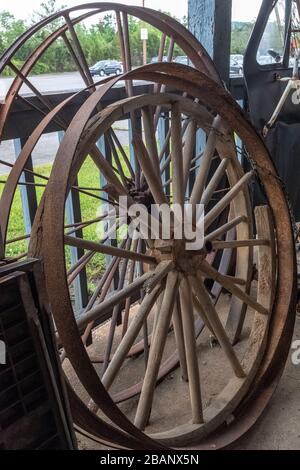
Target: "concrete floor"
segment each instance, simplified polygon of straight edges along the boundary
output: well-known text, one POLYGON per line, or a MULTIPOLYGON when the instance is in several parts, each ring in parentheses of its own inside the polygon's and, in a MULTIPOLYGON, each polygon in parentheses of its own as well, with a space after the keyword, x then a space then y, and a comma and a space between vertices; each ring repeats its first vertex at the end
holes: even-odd
MULTIPOLYGON (((300 366, 293 365, 290 353, 285 370, 278 387, 275 393, 263 415, 258 422, 246 435, 229 448, 235 450, 300 450, 300 366)), ((96 449, 100 450, 106 448, 96 444, 88 439, 78 436, 79 449, 96 449)), ((293 341, 300 340, 300 315, 297 315, 296 324, 293 341)), ((171 385, 168 379, 159 387, 162 387, 160 396, 162 398, 171 385), (163 388, 166 388, 163 394, 163 388)), ((177 372, 173 372, 171 377, 173 385, 176 381, 177 372)), ((85 399, 84 393, 80 393, 81 398, 85 399)), ((126 412, 130 415, 130 410, 122 409, 126 412)), ((176 408, 176 403, 173 402, 173 409, 176 408)), ((168 420, 172 420, 172 416, 168 416, 168 420)), ((99 353, 98 346, 96 348, 99 353)))
MULTIPOLYGON (((300 450, 300 365, 293 365, 290 353, 284 373, 277 389, 263 416, 247 435, 242 438, 238 443, 231 447, 231 449, 240 450, 300 450)), ((297 316, 293 341, 300 340, 300 317, 299 314, 297 316)))

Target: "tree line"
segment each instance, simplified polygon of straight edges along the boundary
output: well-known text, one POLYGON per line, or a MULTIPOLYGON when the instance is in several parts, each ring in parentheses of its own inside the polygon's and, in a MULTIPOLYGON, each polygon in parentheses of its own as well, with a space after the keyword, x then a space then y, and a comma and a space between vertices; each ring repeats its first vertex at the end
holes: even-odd
MULTIPOLYGON (((121 60, 121 54, 115 17, 111 14, 107 14, 94 24, 77 24, 75 28, 89 65, 104 59, 112 59, 121 60)), ((42 3, 38 12, 34 12, 30 20, 18 19, 8 11, 0 11, 0 57, 13 42, 17 38, 33 24, 63 8, 57 5, 57 0, 48 0, 47 3, 42 3)), ((76 66, 62 38, 59 38, 48 48, 34 68, 33 73, 38 74, 44 73, 63 72, 76 70, 76 66)), ((39 31, 19 49, 14 58, 15 65, 20 68, 32 51, 61 24, 59 19, 39 31)), ((132 66, 138 66, 143 64, 142 49, 142 42, 139 33, 144 24, 134 17, 128 16, 132 66)), ((232 53, 243 53, 245 49, 252 27, 251 23, 243 23, 232 29, 232 53)), ((157 56, 161 37, 161 32, 151 25, 147 25, 148 31, 147 51, 148 61, 157 56)), ((173 56, 183 55, 182 51, 176 44, 173 56)), ((187 25, 186 18, 180 21, 187 25)), ((5 73, 9 74, 10 70, 6 68, 5 73)))

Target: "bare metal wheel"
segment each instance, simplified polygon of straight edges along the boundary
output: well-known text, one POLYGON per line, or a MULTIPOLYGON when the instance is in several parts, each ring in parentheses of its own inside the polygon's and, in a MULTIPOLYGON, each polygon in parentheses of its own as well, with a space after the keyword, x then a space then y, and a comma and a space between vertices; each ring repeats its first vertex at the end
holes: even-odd
MULTIPOLYGON (((246 394, 248 389, 255 380, 264 356, 274 298, 282 281, 281 272, 276 269, 281 263, 279 233, 291 240, 289 230, 282 231, 280 226, 284 221, 278 219, 276 205, 270 199, 270 190, 278 203, 282 197, 272 178, 272 192, 264 171, 259 168, 268 167, 271 176, 272 170, 265 149, 241 114, 238 121, 234 116, 239 112, 227 95, 202 74, 182 66, 163 67, 160 73, 155 66, 147 67, 129 75, 175 86, 199 99, 201 104, 177 95, 166 94, 141 96, 124 100, 90 118, 99 98, 96 94, 85 104, 80 112, 81 123, 76 117, 67 132, 59 150, 41 213, 32 240, 33 253, 43 255, 50 299, 61 340, 80 380, 101 412, 136 438, 142 439, 138 429, 145 430, 158 443, 170 446, 194 445, 228 419, 246 394), (77 237, 66 237, 62 230, 66 194, 84 161, 89 147, 115 120, 141 112, 144 132, 134 132, 133 140, 136 158, 140 163, 147 190, 145 195, 142 190, 138 196, 145 199, 151 197, 152 201, 183 204, 186 193, 193 203, 204 199, 207 208, 212 197, 218 196, 206 214, 206 243, 203 250, 192 254, 171 237, 163 242, 146 240, 149 247, 146 253, 138 254, 128 246, 120 251, 77 237), (93 251, 97 250, 126 260, 130 259, 151 266, 145 272, 86 312, 77 323, 77 328, 84 328, 92 321, 110 314, 115 308, 130 297, 133 309, 133 295, 143 287, 143 294, 126 332, 114 347, 100 381, 86 354, 74 321, 65 274, 64 248, 67 243, 93 251), (155 413, 155 397, 164 383, 155 388, 157 376, 163 359, 164 345, 171 341, 178 351, 181 369, 179 376, 188 377, 189 383, 177 380, 178 393, 185 387, 187 404, 191 404, 190 416, 182 416, 182 420, 170 429, 167 420, 154 424, 151 418, 155 413), (141 392, 131 407, 126 403, 120 407, 131 418, 124 421, 124 414, 120 414, 103 390, 112 388, 115 379, 130 366, 129 352, 137 340, 147 317, 152 325, 148 362, 142 376, 141 392), (159 153, 151 127, 157 106, 170 113, 171 181, 167 181, 172 191, 167 192, 158 167, 159 153), (210 331, 222 347, 217 350, 215 364, 224 364, 224 381, 213 397, 205 397, 204 384, 213 383, 216 366, 211 368, 204 380, 198 348, 208 340, 206 331, 210 331), (193 147, 195 125, 207 134, 207 144, 201 157, 201 165, 188 192, 186 192, 186 178, 193 162, 188 149, 193 147), (247 186, 257 175, 264 182, 269 206, 258 207, 255 212, 256 228, 253 234, 247 186), (236 269, 231 276, 222 274, 206 261, 210 251, 222 251, 229 248, 236 251, 236 269), (239 164, 232 130, 243 140, 251 157, 259 166, 258 171, 244 174, 239 164), (216 302, 207 284, 208 279, 216 281, 232 296, 228 312, 222 311, 222 295, 216 302), (234 318, 244 338, 233 348, 230 339, 230 324, 234 318), (226 207, 230 207, 230 219, 220 227, 211 228, 212 223, 226 207), (199 316, 207 327, 196 341, 195 321, 199 316), (236 227, 237 239, 229 241, 223 237, 231 227, 236 227), (218 162, 212 178, 207 185, 208 172, 214 159, 218 162), (217 189, 222 175, 226 180, 226 188, 217 189), (252 271, 255 263, 258 272, 253 280, 252 271), (182 132, 184 122, 188 123, 186 133, 182 132), (221 113, 221 123, 216 111, 221 113), (215 97, 210 92, 214 87, 215 97)), ((111 186, 111 197, 122 194, 134 201, 137 192, 131 193, 120 173, 121 164, 118 171, 99 156, 98 163, 111 186)), ((273 311, 273 321, 282 305, 282 299, 273 311)), ((280 294, 288 299, 291 294, 280 287, 280 294)), ((120 384, 111 394, 120 391, 120 384)), ((171 409, 172 397, 167 403, 171 409)))
MULTIPOLYGON (((157 53, 158 62, 166 55, 168 62, 172 62, 176 53, 185 53, 194 65, 212 76, 215 80, 219 80, 218 75, 209 56, 193 35, 178 22, 164 14, 150 9, 106 2, 95 2, 90 4, 77 6, 57 13, 31 27, 28 31, 22 34, 0 58, 0 74, 9 69, 15 76, 7 92, 4 103, 0 110, 0 141, 5 133, 5 129, 13 105, 19 102, 39 113, 41 120, 46 115, 50 115, 54 107, 50 97, 46 97, 32 77, 34 68, 43 58, 49 47, 53 46, 57 40, 64 44, 66 48, 66 52, 73 61, 75 69, 79 72, 79 88, 83 90, 87 89, 91 94, 95 89, 95 84, 90 72, 84 49, 78 38, 76 28, 78 24, 82 24, 86 20, 92 18, 96 21, 102 18, 103 14, 112 14, 115 21, 119 44, 118 44, 123 65, 124 71, 130 71, 133 63, 133 53, 131 48, 128 23, 131 18, 141 20, 146 24, 154 26, 160 34, 160 42, 157 53), (19 70, 15 63, 15 57, 22 46, 26 46, 29 52, 24 64, 19 70), (35 99, 34 103, 23 96, 22 87, 26 87, 35 99), (30 42, 34 36, 37 47, 33 49, 30 42)), ((25 158, 17 160, 17 165, 12 175, 8 175, 7 180, 1 180, 0 184, 4 186, 0 204, 1 237, 0 250, 0 257, 19 259, 25 257, 29 233, 15 231, 13 221, 9 220, 12 204, 19 196, 17 189, 26 187, 33 199, 39 201, 40 195, 49 178, 49 173, 41 172, 29 155, 25 158), (25 178, 21 178, 22 172, 25 178), (21 249, 16 248, 17 244, 21 249)), ((60 109, 50 122, 61 130, 65 130, 69 123, 60 109)), ((2 159, 0 164, 5 166, 9 174, 14 165, 2 159)), ((126 85, 126 92, 129 97, 133 93, 132 82, 128 81, 126 85)), ((116 151, 118 144, 114 138, 109 145, 113 147, 110 151, 116 151)), ((78 187, 74 190, 82 194, 82 188, 78 187)), ((101 77, 105 75, 102 70, 101 77)))

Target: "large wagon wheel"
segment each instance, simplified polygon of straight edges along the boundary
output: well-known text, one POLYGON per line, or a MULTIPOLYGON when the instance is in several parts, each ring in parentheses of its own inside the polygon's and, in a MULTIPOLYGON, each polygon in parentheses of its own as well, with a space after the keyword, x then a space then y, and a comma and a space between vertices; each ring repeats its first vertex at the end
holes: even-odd
MULTIPOLYGON (((166 78, 165 72, 159 80, 158 73, 155 77, 155 68, 153 67, 148 68, 149 73, 147 78, 156 79, 159 81, 169 81, 169 83, 173 83, 173 85, 175 81, 174 77, 176 73, 178 78, 181 77, 181 81, 180 85, 177 80, 178 88, 185 89, 191 93, 191 89, 195 95, 201 98, 201 101, 209 101, 209 107, 214 108, 222 105, 222 99, 224 108, 222 114, 224 119, 227 112, 230 116, 230 122, 235 124, 235 128, 242 138, 244 137, 245 142, 247 145, 249 151, 256 149, 257 154, 252 158, 256 158, 259 163, 268 167, 269 163, 262 161, 262 158, 267 158, 264 147, 255 139, 257 139, 252 133, 251 127, 249 128, 248 124, 243 124, 243 115, 239 114, 240 122, 234 117, 234 113, 240 113, 236 107, 231 103, 234 111, 231 113, 230 108, 229 101, 226 96, 222 96, 222 93, 216 88, 217 93, 217 97, 215 100, 210 94, 207 98, 204 94, 203 89, 201 89, 201 85, 206 84, 206 89, 211 89, 212 85, 210 81, 204 78, 201 74, 197 75, 194 71, 192 72, 186 68, 176 67, 172 67, 172 73, 173 77, 169 76, 166 78), (196 86, 196 80, 200 81, 200 86, 196 86), (185 82, 182 81, 184 76, 185 82), (153 73, 149 72, 153 69, 153 73), (195 82, 193 80, 195 76, 195 82), (190 80, 190 83, 187 81, 190 80)), ((59 329, 63 342, 66 347, 68 354, 73 365, 76 363, 78 367, 77 366, 76 370, 79 376, 87 390, 89 391, 90 395, 106 414, 110 415, 111 410, 109 410, 103 405, 103 401, 98 394, 97 389, 96 391, 97 386, 92 385, 90 381, 88 385, 88 383, 91 379, 87 378, 94 374, 90 368, 88 372, 89 367, 84 358, 84 354, 82 357, 82 363, 78 365, 78 356, 79 352, 78 347, 80 350, 80 344, 76 342, 76 352, 72 351, 72 347, 70 347, 70 342, 65 330, 66 326, 67 325, 63 323, 67 320, 70 321, 72 320, 66 312, 72 314, 69 309, 68 305, 69 301, 65 295, 60 296, 60 302, 62 298, 63 304, 56 305, 61 311, 61 305, 63 305, 66 315, 62 325, 62 319, 57 319, 57 322, 59 329), (83 368, 83 362, 85 363, 83 368)), ((256 358, 255 364, 252 364, 253 367, 250 366, 251 372, 246 379, 238 379, 237 381, 241 385, 242 382, 246 384, 244 389, 242 386, 237 395, 237 400, 236 405, 242 397, 243 393, 246 393, 247 384, 253 380, 253 374, 255 374, 255 371, 259 364, 262 351, 264 347, 264 339, 266 339, 267 330, 268 322, 266 312, 266 308, 268 311, 271 307, 272 298, 268 295, 262 300, 261 298, 259 303, 266 301, 268 305, 262 306, 262 304, 258 305, 253 295, 249 296, 244 293, 242 298, 243 302, 247 303, 251 302, 252 307, 256 308, 258 312, 257 315, 256 322, 258 317, 261 320, 263 325, 261 341, 256 342, 257 348, 259 349, 255 351, 254 355, 256 358)), ((158 436, 166 442, 171 442, 183 443, 188 437, 188 441, 191 438, 199 439, 199 435, 205 432, 208 432, 212 430, 215 425, 217 427, 218 419, 222 420, 226 419, 223 413, 217 414, 217 419, 208 420, 205 426, 197 426, 193 428, 192 435, 190 435, 190 431, 189 426, 186 428, 182 435, 180 435, 180 430, 177 429, 173 436, 169 434, 162 435, 158 436), (193 431, 195 431, 195 436, 193 436, 193 431)), ((254 238, 250 242, 248 238, 246 241, 240 241, 242 246, 239 246, 237 251, 241 251, 243 245, 250 246, 260 245, 259 251, 262 252, 266 249, 271 252, 269 257, 270 263, 268 266, 265 263, 264 265, 266 269, 270 269, 269 276, 273 272, 274 266, 272 262, 272 256, 274 256, 274 251, 271 250, 271 241, 274 235, 271 219, 269 217, 266 209, 261 209, 260 212, 265 214, 263 218, 267 221, 266 225, 268 233, 261 234, 259 235, 264 237, 258 241, 254 241, 254 238)), ((48 255, 44 252, 43 254, 45 259, 46 273, 48 285, 51 286, 50 292, 58 280, 58 278, 62 286, 64 282, 64 263, 60 261, 58 262, 60 266, 55 268, 55 277, 53 276, 54 270, 52 273, 50 268, 51 262, 48 255), (58 275, 59 271, 62 274, 58 275)), ((57 194, 52 193, 51 204, 51 208, 49 203, 48 207, 46 199, 45 206, 45 219, 48 227, 53 236, 53 219, 51 225, 50 221, 55 207, 56 215, 62 211, 63 213, 64 201, 60 200, 59 199, 57 194)), ((285 236, 290 240, 289 236, 289 232, 287 229, 286 221, 281 220, 281 221, 277 218, 278 210, 278 206, 277 208, 270 202, 273 210, 273 214, 275 214, 276 229, 284 236, 284 231, 280 230, 285 224, 285 236)), ((66 156, 70 150, 71 143, 66 136, 58 155, 58 159, 66 156)), ((56 171, 54 170, 53 177, 57 184, 63 186, 62 181, 62 167, 57 166, 56 171)), ((66 172, 64 177, 65 179, 64 183, 67 191, 67 183, 69 172, 71 168, 71 161, 73 154, 69 155, 70 159, 67 169, 65 166, 64 171, 66 172)), ((280 194, 280 189, 274 187, 274 183, 272 178, 273 190, 273 196, 276 195, 277 203, 282 197, 280 194)), ((64 239, 61 232, 60 233, 56 233, 55 238, 56 242, 60 241, 61 249, 62 251, 64 243, 64 239)), ((142 428, 146 422, 142 422, 147 414, 147 413, 141 404, 139 413, 142 413, 141 425, 137 419, 137 421, 142 428)), ((221 281, 226 283, 226 289, 232 288, 232 284, 232 279, 221 277, 223 278, 217 278, 221 281)), ((105 303, 97 309, 97 313, 104 313, 109 306, 105 303)), ((51 244, 51 249, 56 250, 57 248, 57 255, 59 250, 58 248, 59 244, 56 243, 55 246, 51 242, 50 238, 47 243, 47 249, 51 244)), ((235 282, 233 282, 234 286, 234 295, 241 296, 241 288, 236 286, 235 282)), ((267 189, 270 190, 270 186, 268 186, 268 181, 265 176, 264 172, 261 172, 261 177, 266 183, 267 189)), ((168 284, 170 288, 171 281, 176 283, 174 279, 169 279, 177 275, 173 273, 168 276, 168 284)), ((280 292, 280 296, 289 296, 289 292, 285 291, 285 293, 281 285, 280 292)), ((145 375, 151 378, 150 382, 151 382, 153 386, 153 373, 147 372, 145 375)), ((250 178, 250 175, 246 175, 244 179, 241 180, 241 187, 248 178, 250 178)), ((261 215, 257 221, 257 227, 260 232, 260 224, 259 219, 262 219, 261 215)), ((200 279, 198 283, 196 283, 195 289, 199 289, 199 285, 202 285, 200 279)), ((107 372, 113 370, 111 369, 113 362, 113 360, 108 367, 107 372)), ((98 384, 99 392, 103 393, 103 387, 102 389, 99 382, 98 384)), ((202 289, 201 294, 198 296, 204 295, 206 298, 206 291, 202 289)), ((87 319, 87 318, 91 319, 93 317, 86 316, 88 317, 82 319, 83 324, 87 319)), ((147 300, 145 300, 141 310, 142 312, 145 307, 145 301, 147 305, 147 300)), ((282 280, 281 275, 278 280, 280 286, 282 280)), ((152 346, 155 345, 155 337, 153 339, 152 346)), ((76 129, 76 125, 75 122, 72 130, 76 129)), ((145 397, 145 392, 142 391, 142 397, 145 397)), ((74 341, 74 331, 71 339, 74 341)), ((281 257, 279 252, 279 260, 281 263, 281 257)), ((209 269, 205 262, 205 269, 209 269)), ((97 130, 97 122, 95 122, 95 127, 97 130)), ((270 167, 270 175, 272 172, 272 167, 270 167)), ((53 299, 53 304, 55 307, 55 299, 53 299)), ((169 72, 170 69, 166 68, 166 72, 169 72)), ((123 295, 128 296, 128 291, 123 295)), ((143 79, 143 73, 139 74, 143 79)), ((244 281, 238 280, 236 281, 240 283, 244 281)), ((98 380, 95 376, 92 380, 98 380)), ((280 308, 282 308, 282 304, 280 301, 280 308)), ((255 325, 253 331, 256 333, 255 325)), ((227 407, 225 414, 229 411, 227 407)), ((260 273, 262 276, 264 269, 260 273)), ((149 297, 144 298, 149 301, 149 297)), ((232 404, 232 399, 228 402, 232 404)), ((158 329, 158 332, 161 332, 161 329, 158 329)), ((193 369, 194 373, 196 373, 194 367, 193 369)), ((278 240, 276 240, 277 245, 278 247, 278 240)), ((228 245, 220 245, 224 247, 228 245)), ((204 268, 200 266, 200 270, 204 268)), ((268 292, 270 295, 271 289, 268 292)), ((290 300, 289 302, 285 305, 289 305, 290 300)), ((74 141, 72 145, 74 148, 74 141)), ((62 220, 62 216, 60 216, 61 221, 62 220)), ((151 346, 150 348, 150 355, 151 353, 151 346)), ((166 304, 167 300, 163 303, 166 304)), ((147 75, 145 71, 144 75, 147 75)), ((174 103, 176 100, 174 97, 174 103)), ((139 145, 136 141, 136 145, 139 145)), ((189 325, 192 325, 191 321, 189 325)), ((192 403, 195 403, 194 399, 192 403)), ((67 163, 64 161, 65 165, 67 163)), ((72 322, 68 325, 70 326, 72 322)), ((81 115, 84 116, 84 113, 81 115)), ((232 349, 229 350, 232 352, 232 349)), ((283 199, 281 203, 282 205, 283 199)), ((105 375, 103 379, 104 381, 105 375)), ((105 118, 105 112, 104 115, 105 118)), ((76 149, 76 143, 75 146, 76 149)), ((52 254, 53 257, 53 251, 52 254)), ((262 267, 262 265, 259 266, 262 267)))

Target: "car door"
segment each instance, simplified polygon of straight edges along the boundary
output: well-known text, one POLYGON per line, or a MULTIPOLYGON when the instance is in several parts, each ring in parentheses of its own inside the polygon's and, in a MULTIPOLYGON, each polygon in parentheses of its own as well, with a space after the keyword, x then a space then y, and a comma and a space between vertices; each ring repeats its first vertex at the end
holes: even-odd
POLYGON ((263 136, 277 170, 286 188, 296 219, 300 221, 300 100, 296 103, 291 93, 287 99, 273 126, 268 130, 267 125, 281 99, 287 85, 287 81, 280 81, 284 77, 292 77, 292 72, 290 56, 293 30, 291 18, 296 9, 293 0, 263 0, 261 8, 245 53, 244 62, 244 74, 248 96, 248 102, 251 120, 259 133, 263 136), (270 28, 274 28, 273 34, 270 34, 270 28))

